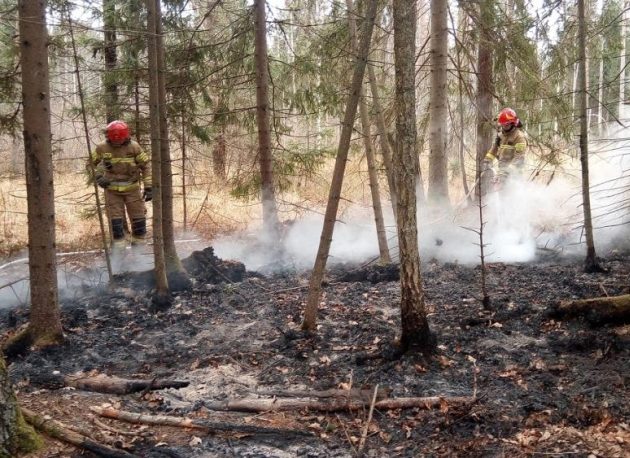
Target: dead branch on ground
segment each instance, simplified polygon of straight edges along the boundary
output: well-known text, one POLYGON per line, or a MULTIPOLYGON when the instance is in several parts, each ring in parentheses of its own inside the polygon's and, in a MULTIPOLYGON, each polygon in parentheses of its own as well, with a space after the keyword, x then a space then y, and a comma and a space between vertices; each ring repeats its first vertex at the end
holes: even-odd
POLYGON ((113 448, 97 442, 90 438, 71 430, 69 427, 58 421, 48 418, 43 417, 28 409, 21 406, 21 411, 26 421, 38 430, 51 437, 63 441, 92 452, 102 457, 111 458, 138 458, 137 455, 132 454, 125 451, 113 448))
POLYGON ((203 420, 161 415, 148 415, 118 410, 111 407, 99 407, 93 406, 90 410, 104 417, 139 424, 157 425, 196 429, 204 431, 208 433, 217 432, 233 432, 249 434, 266 434, 289 435, 310 436, 311 432, 296 430, 250 425, 237 424, 224 422, 214 422, 203 420))

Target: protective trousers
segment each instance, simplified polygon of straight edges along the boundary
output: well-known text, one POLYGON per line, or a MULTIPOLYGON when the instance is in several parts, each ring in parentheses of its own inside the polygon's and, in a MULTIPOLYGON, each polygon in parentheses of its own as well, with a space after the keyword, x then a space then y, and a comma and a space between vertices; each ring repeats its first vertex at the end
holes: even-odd
POLYGON ((105 203, 112 229, 113 244, 116 245, 124 244, 124 232, 125 210, 131 220, 132 243, 144 243, 146 234, 146 212, 145 205, 139 186, 133 189, 125 191, 116 191, 108 189, 105 190, 105 203))

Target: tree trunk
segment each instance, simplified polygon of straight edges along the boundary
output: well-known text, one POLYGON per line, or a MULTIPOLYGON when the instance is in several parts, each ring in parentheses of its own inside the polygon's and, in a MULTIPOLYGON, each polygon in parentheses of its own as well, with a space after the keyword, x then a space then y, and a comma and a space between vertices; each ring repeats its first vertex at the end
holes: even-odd
MULTIPOLYGON (((472 202, 470 194, 466 172, 465 153, 465 138, 466 132, 465 113, 463 93, 463 88, 465 83, 464 78, 464 74, 462 71, 462 61, 461 57, 462 51, 462 46, 457 46, 458 96, 459 135, 459 140, 458 155, 463 188, 464 194, 467 198, 468 202, 472 202)), ((460 14, 464 14, 464 11, 460 9, 460 14)))
MULTIPOLYGON (((79 58, 73 29, 72 18, 67 8, 65 12, 68 23, 69 32, 73 56, 75 75, 81 109, 81 113, 88 155, 87 160, 90 176, 95 177, 95 168, 92 159, 92 146, 89 134, 89 130, 85 100, 81 75, 79 69, 79 58)), ((110 253, 108 249, 107 235, 109 230, 109 224, 106 224, 101 205, 100 190, 95 180, 92 180, 97 214, 99 222, 100 233, 109 281, 110 283, 114 280, 110 253)))
POLYGON ((596 255, 591 210, 589 169, 588 146, 587 92, 586 59, 586 30, 584 0, 578 0, 578 47, 579 57, 578 78, 579 100, 580 134, 579 139, 582 182, 583 211, 584 219, 584 231, 586 239, 586 247, 585 272, 592 272, 601 271, 596 255))
POLYGON ((0 457, 18 456, 18 452, 27 452, 32 451, 38 448, 42 445, 41 441, 32 429, 26 425, 21 414, 16 397, 12 388, 4 360, 0 353, 0 457))
MULTIPOLYGON (((479 15, 479 38, 477 60, 477 92, 476 96, 477 116, 477 145, 476 152, 477 156, 476 167, 481 168, 485 156, 492 143, 495 132, 492 110, 493 76, 492 66, 493 52, 493 40, 491 32, 493 25, 493 0, 481 0, 478 13, 479 15)), ((480 182, 477 187, 477 191, 485 192, 484 186, 480 182)))
POLYGON ((266 0, 254 0, 255 26, 255 60, 257 89, 256 93, 257 107, 256 112, 257 116, 259 151, 259 159, 261 178, 261 196, 263 212, 263 232, 270 242, 276 244, 279 226, 274 187, 273 162, 271 144, 269 103, 268 91, 269 87, 269 79, 266 22, 266 0))
POLYGON ((63 339, 58 300, 58 290, 56 268, 55 217, 52 153, 51 140, 49 75, 48 60, 48 35, 46 25, 46 2, 42 0, 21 0, 19 4, 19 28, 22 72, 23 136, 24 137, 27 199, 30 285, 31 295, 30 324, 27 332, 32 343, 38 346, 59 344, 63 339))
POLYGON ((157 16, 156 3, 160 0, 145 0, 147 11, 147 41, 149 73, 149 97, 150 119, 153 184, 153 241, 156 289, 153 299, 153 308, 157 310, 167 308, 171 305, 171 297, 166 272, 162 222, 163 218, 162 211, 161 168, 162 160, 161 156, 160 117, 159 93, 158 70, 158 62, 156 36, 156 29, 157 16))
MULTIPOLYGON (((372 144, 371 128, 370 124, 368 108, 361 89, 359 108, 362 127, 362 134, 368 167, 369 180, 372 199, 375 222, 380 259, 381 263, 386 264, 391 262, 388 245, 382 209, 376 162, 372 144)), ((358 43, 356 23, 353 8, 352 0, 346 0, 348 18, 349 24, 350 36, 354 52, 358 52, 359 43, 358 43)))
POLYGON ((102 6, 103 10, 104 42, 104 49, 105 71, 103 76, 104 98, 107 124, 120 118, 120 110, 118 94, 118 84, 117 86, 118 77, 115 73, 117 65, 116 19, 115 0, 103 0, 102 6))
POLYGON ((220 125, 220 131, 215 139, 215 144, 212 150, 212 158, 213 170, 215 175, 221 182, 225 182, 227 177, 226 170, 226 150, 225 129, 225 125, 220 125))
POLYGON ((187 184, 186 180, 187 168, 187 163, 186 132, 186 128, 185 113, 182 109, 181 120, 181 150, 182 158, 181 156, 182 178, 182 196, 183 218, 183 230, 185 234, 187 231, 188 209, 187 208, 187 184))
POLYGON ((157 63, 159 118, 160 149, 161 163, 160 174, 161 178, 162 216, 162 228, 165 262, 169 286, 172 291, 180 291, 190 289, 192 284, 188 275, 183 266, 176 251, 173 208, 173 178, 168 125, 168 116, 165 76, 166 71, 165 52, 162 31, 162 19, 160 1, 155 1, 156 19, 155 36, 157 63))
POLYGON ((624 0, 622 4, 621 25, 621 43, 620 58, 619 91, 619 98, 618 117, 623 123, 624 117, 624 107, 626 95, 625 86, 626 88, 626 78, 625 80, 626 69, 627 32, 628 32, 627 22, 628 18, 628 10, 630 7, 630 0, 624 0))
POLYGON ((447 129, 448 125, 447 99, 448 61, 448 4, 443 0, 431 0, 431 22, 430 57, 431 79, 430 102, 430 133, 429 180, 427 196, 430 204, 438 208, 445 207, 450 207, 448 187, 447 129))
POLYGON ((376 0, 368 0, 367 10, 363 24, 361 42, 356 56, 356 60, 342 127, 332 180, 318 251, 309 284, 309 289, 302 328, 313 333, 316 329, 317 310, 321 295, 321 285, 330 249, 338 209, 350 142, 368 56, 376 12, 376 0))
POLYGON ((401 345, 403 352, 413 347, 428 353, 432 346, 432 338, 426 316, 424 291, 423 291, 418 243, 416 187, 419 167, 418 157, 416 153, 417 141, 416 123, 415 70, 416 0, 393 0, 395 74, 396 84, 395 94, 396 134, 397 145, 393 160, 396 192, 398 196, 398 231, 400 258, 401 300, 401 322, 402 326, 401 345))
POLYGON ((373 66, 368 64, 368 75, 373 101, 380 146, 388 182, 391 202, 394 215, 395 217, 397 213, 397 198, 394 186, 392 160, 392 155, 384 116, 379 94, 378 86, 373 66))

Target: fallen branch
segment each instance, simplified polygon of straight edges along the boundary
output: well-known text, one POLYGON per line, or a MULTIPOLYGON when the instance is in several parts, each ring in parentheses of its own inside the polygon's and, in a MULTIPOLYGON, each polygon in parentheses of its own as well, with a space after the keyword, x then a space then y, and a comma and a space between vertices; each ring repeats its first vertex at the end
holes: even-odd
MULTIPOLYGON (((204 406, 210 410, 225 411, 257 412, 298 410, 307 409, 328 412, 363 409, 370 405, 370 400, 365 400, 341 398, 334 398, 327 401, 307 399, 246 399, 205 402, 204 406)), ((374 407, 381 410, 411 408, 416 407, 428 409, 441 407, 445 404, 450 406, 472 404, 476 399, 472 397, 414 397, 383 399, 375 402, 374 407)))
POLYGON ((127 394, 144 391, 165 389, 166 388, 181 388, 189 385, 189 381, 147 379, 149 380, 137 379, 126 379, 114 376, 109 376, 102 374, 94 376, 64 376, 63 381, 65 386, 73 387, 77 389, 102 393, 117 394, 127 394))
POLYGON ((61 422, 55 420, 42 417, 27 408, 21 407, 20 409, 26 421, 40 431, 56 439, 66 442, 94 453, 101 457, 112 458, 138 458, 137 455, 132 454, 125 451, 113 448, 95 441, 83 435, 71 430, 61 422))
POLYGON ((619 324, 619 325, 630 322, 630 293, 626 295, 594 298, 562 302, 553 309, 550 317, 559 319, 583 316, 591 323, 596 325, 606 323, 619 324))
MULTIPOLYGON (((303 390, 283 390, 257 391, 256 394, 266 396, 273 396, 289 398, 298 398, 302 397, 319 398, 331 398, 354 399, 361 400, 369 402, 372 398, 375 390, 367 389, 349 388, 351 389, 338 389, 316 390, 311 391, 303 390)), ((391 392, 391 389, 385 388, 379 388, 376 397, 377 400, 386 399, 391 392)))
POLYGON ((98 407, 94 406, 89 409, 95 413, 106 418, 115 419, 131 423, 140 424, 156 425, 195 429, 204 431, 208 433, 220 431, 223 432, 234 432, 250 434, 268 434, 310 436, 311 432, 304 431, 249 425, 238 424, 222 422, 212 422, 203 420, 180 417, 157 415, 147 415, 119 410, 109 407, 98 407))

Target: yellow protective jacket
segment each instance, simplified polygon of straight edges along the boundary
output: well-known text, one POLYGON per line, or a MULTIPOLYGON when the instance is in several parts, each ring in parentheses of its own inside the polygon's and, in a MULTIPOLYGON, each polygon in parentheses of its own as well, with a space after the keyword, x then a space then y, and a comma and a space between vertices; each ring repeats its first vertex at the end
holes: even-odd
POLYGON ((522 169, 525 160, 525 156, 527 149, 527 136, 520 128, 516 127, 513 130, 507 133, 500 131, 498 135, 499 139, 498 145, 495 143, 490 151, 486 155, 486 159, 492 160, 497 159, 499 164, 499 170, 507 169, 513 166, 518 169, 522 169))
POLYGON ((108 189, 113 191, 124 192, 138 188, 141 180, 145 188, 149 188, 152 186, 151 163, 149 156, 145 153, 137 142, 130 140, 129 142, 119 146, 104 142, 97 145, 91 156, 91 162, 94 167, 95 177, 104 176, 110 183, 108 189))

